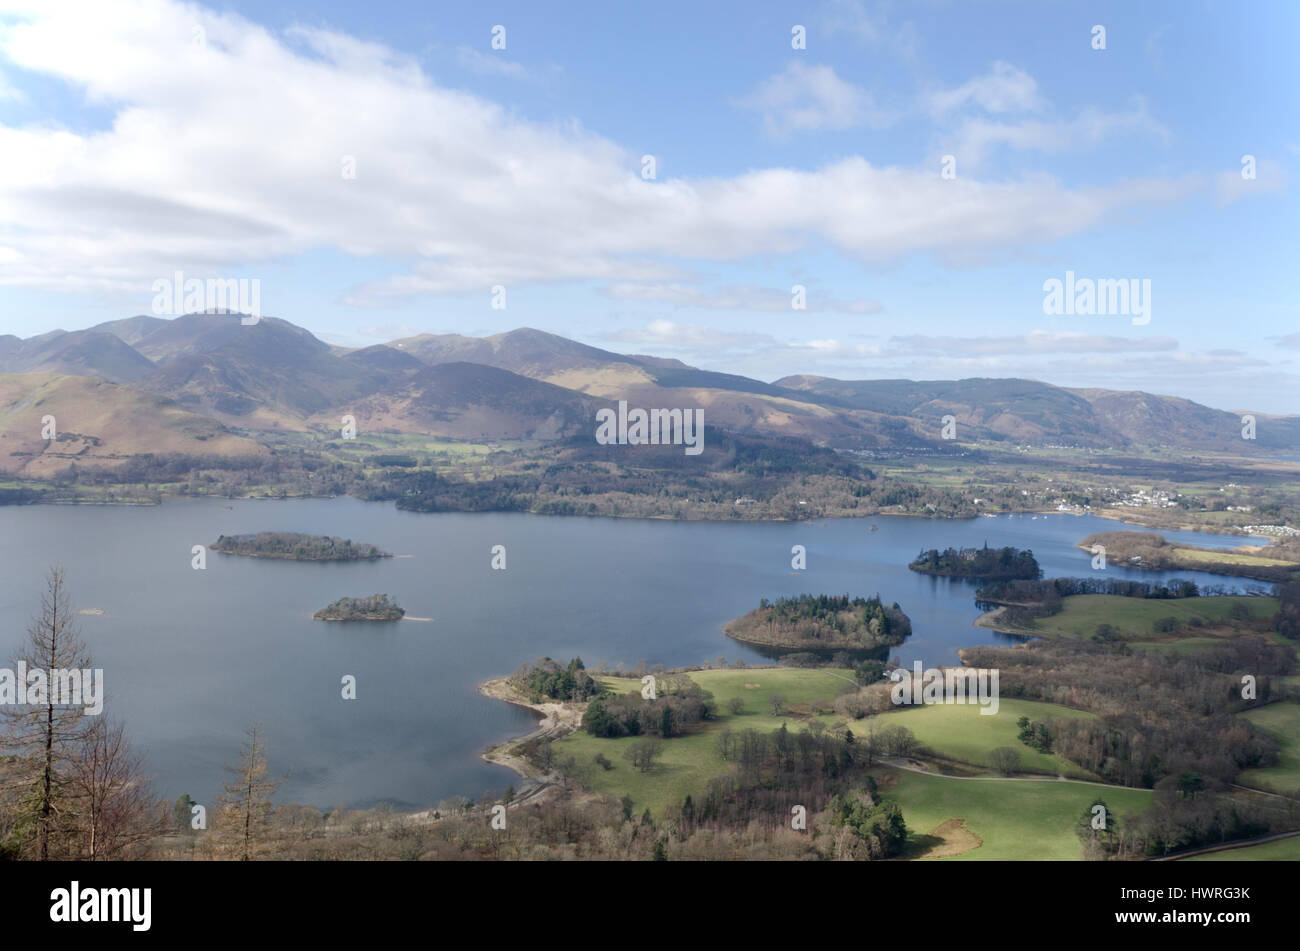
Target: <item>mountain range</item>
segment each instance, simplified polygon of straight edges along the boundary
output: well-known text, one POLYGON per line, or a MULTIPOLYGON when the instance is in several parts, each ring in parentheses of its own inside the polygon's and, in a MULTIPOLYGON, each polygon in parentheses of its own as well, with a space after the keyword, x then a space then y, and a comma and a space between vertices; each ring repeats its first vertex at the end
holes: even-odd
POLYGON ((31 475, 40 474, 41 418, 54 414, 59 432, 88 440, 84 456, 115 457, 149 451, 226 453, 260 451, 260 433, 338 430, 342 416, 353 416, 360 430, 420 433, 466 440, 555 440, 594 431, 595 410, 622 400, 643 408, 703 408, 707 425, 743 434, 794 436, 838 450, 941 447, 944 416, 955 418, 957 441, 1106 448, 1171 447, 1190 451, 1275 452, 1300 449, 1300 417, 1256 414, 1256 442, 1242 440, 1242 413, 1212 409, 1178 397, 1098 389, 1068 389, 1029 379, 969 379, 952 381, 842 380, 800 374, 770 382, 692 367, 674 359, 616 353, 529 328, 483 337, 428 333, 360 349, 333 347, 288 321, 268 317, 247 325, 232 314, 195 314, 169 319, 140 315, 73 332, 55 331, 28 339, 0 335, 0 469, 31 475))

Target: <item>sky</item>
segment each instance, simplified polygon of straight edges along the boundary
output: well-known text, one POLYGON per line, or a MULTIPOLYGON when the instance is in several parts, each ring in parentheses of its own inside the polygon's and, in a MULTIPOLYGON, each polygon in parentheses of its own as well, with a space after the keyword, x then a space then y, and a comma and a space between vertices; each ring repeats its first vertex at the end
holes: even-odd
POLYGON ((828 0, 811 3, 340 3, 0 0, 0 334, 32 335, 156 311, 158 280, 256 280, 262 314, 286 318, 331 343, 359 347, 425 332, 482 335, 531 326, 619 352, 647 353, 768 380, 799 372, 847 379, 1025 377, 1068 386, 1151 390, 1230 409, 1300 414, 1300 300, 1297 296, 1300 2, 1051 3, 828 0), (1126 313, 1046 312, 1051 281, 1121 281, 1138 292, 1126 313))

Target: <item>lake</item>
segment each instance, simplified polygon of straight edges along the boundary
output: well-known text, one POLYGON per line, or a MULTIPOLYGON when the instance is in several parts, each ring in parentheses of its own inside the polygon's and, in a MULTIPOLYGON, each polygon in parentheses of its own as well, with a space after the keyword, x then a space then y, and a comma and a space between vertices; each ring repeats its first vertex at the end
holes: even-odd
MULTIPOLYGON (((107 683, 106 711, 123 719, 136 749, 144 752, 159 793, 171 799, 185 792, 211 808, 251 721, 263 721, 273 773, 290 772, 279 798, 327 807, 389 801, 400 807, 428 806, 452 794, 475 796, 518 781, 514 773, 479 759, 484 747, 532 729, 532 713, 479 695, 476 685, 536 657, 676 666, 727 658, 762 664, 764 657, 722 635, 723 623, 757 606, 759 599, 806 592, 871 595, 898 602, 912 619, 914 635, 892 654, 906 665, 954 663, 959 647, 1008 639, 974 626, 973 585, 911 573, 905 566, 922 548, 984 545, 1032 548, 1048 576, 1090 576, 1090 556, 1073 545, 1091 532, 1121 529, 1120 522, 1071 515, 1007 516, 960 521, 894 517, 790 523, 723 523, 545 517, 520 514, 418 514, 398 511, 392 504, 342 500, 177 500, 158 506, 12 506, 0 508, 0 666, 23 639, 50 563, 65 566, 75 609, 104 611, 79 618, 79 627, 107 683), (191 546, 212 544, 220 534, 287 531, 336 535, 377 545, 402 557, 363 563, 309 563, 208 554, 206 571, 191 569, 191 546), (311 621, 312 612, 341 596, 389 593, 416 621, 347 625, 311 621), (791 570, 791 547, 807 547, 807 570, 791 570), (341 677, 357 678, 357 700, 341 699, 341 677), (492 546, 506 546, 506 571, 491 569, 492 546)), ((1110 575, 1151 581, 1176 575, 1208 584, 1263 586, 1201 573, 1150 573, 1110 567, 1110 575)), ((1164 531, 1169 539, 1214 547, 1250 543, 1245 538, 1164 531)))

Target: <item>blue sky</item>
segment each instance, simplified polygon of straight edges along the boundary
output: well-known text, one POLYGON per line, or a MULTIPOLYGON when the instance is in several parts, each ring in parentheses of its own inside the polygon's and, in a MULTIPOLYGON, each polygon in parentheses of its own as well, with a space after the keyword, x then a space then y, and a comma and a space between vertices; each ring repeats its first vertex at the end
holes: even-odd
POLYGON ((1300 413, 1296 174, 1300 153, 1295 56, 1300 3, 997 3, 623 4, 235 3, 211 6, 166 2, 41 4, 0 0, 0 331, 23 336, 151 311, 154 281, 172 276, 258 279, 262 312, 295 321, 335 344, 362 345, 422 332, 493 333, 531 325, 614 350, 676 356, 695 365, 771 379, 798 372, 846 378, 1024 376, 1061 384, 1169 392, 1226 408, 1300 413), (1136 324, 1126 315, 1045 315, 1044 283, 1070 270, 1081 278, 1150 280, 1150 322, 1136 324), (790 308, 793 285, 807 287, 807 309, 790 308), (791 49, 792 26, 806 28, 806 50, 791 49), (506 287, 506 308, 491 308, 493 285, 506 287), (505 26, 505 49, 491 48, 493 26, 505 26), (642 177, 645 154, 655 156, 655 179, 642 177), (954 157, 955 178, 941 176, 944 155, 954 157), (1242 178, 1245 155, 1254 156, 1255 178, 1242 178), (1105 49, 1094 49, 1094 26, 1105 27, 1105 49), (355 160, 355 179, 340 173, 345 156, 355 160))

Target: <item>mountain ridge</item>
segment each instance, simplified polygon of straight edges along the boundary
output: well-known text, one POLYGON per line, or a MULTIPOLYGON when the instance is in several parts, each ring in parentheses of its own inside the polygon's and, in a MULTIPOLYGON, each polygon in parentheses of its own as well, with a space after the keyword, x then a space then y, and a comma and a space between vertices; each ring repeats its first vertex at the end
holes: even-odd
MULTIPOLYGON (((579 434, 597 409, 625 399, 631 406, 704 409, 709 425, 743 434, 799 437, 839 450, 943 446, 942 429, 949 416, 956 423, 956 441, 1077 446, 1081 448, 1169 447, 1202 451, 1242 451, 1242 414, 1208 407, 1180 397, 1136 391, 1063 387, 1033 379, 975 377, 958 380, 844 380, 812 374, 791 374, 771 382, 693 367, 673 358, 621 354, 528 327, 482 337, 454 334, 423 334, 359 348, 332 347, 301 326, 270 316, 246 325, 236 315, 192 314, 170 319, 138 315, 71 332, 56 331, 23 340, 11 335, 0 336, 0 373, 101 378, 170 401, 185 410, 246 430, 332 428, 342 414, 397 432, 421 432, 453 438, 556 439, 579 434)), ((1300 449, 1300 417, 1258 413, 1254 450, 1300 449)))

